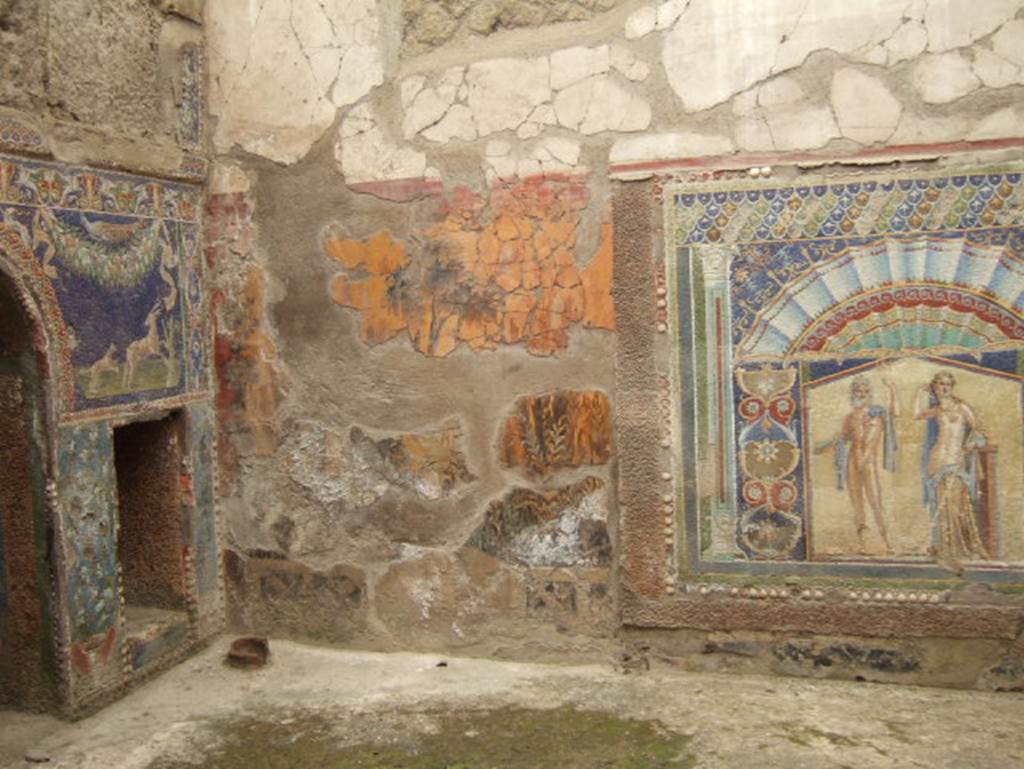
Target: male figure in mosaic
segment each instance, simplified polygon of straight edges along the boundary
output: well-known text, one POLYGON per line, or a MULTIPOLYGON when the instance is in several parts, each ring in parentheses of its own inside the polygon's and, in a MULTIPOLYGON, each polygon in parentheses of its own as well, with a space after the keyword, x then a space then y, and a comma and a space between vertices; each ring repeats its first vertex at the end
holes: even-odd
POLYGON ((872 385, 864 376, 858 376, 851 382, 850 393, 851 410, 844 419, 841 429, 833 439, 816 447, 816 454, 828 449, 833 449, 838 488, 847 490, 853 506, 854 522, 862 553, 866 551, 865 535, 867 531, 866 510, 870 508, 887 553, 894 553, 888 532, 881 488, 881 469, 895 473, 897 444, 894 419, 899 416, 899 408, 893 384, 887 379, 883 379, 888 395, 888 406, 873 404, 872 385))
POLYGON ((979 535, 976 516, 978 485, 977 449, 987 443, 979 419, 971 406, 954 394, 955 377, 945 370, 935 375, 929 384, 919 388, 915 404, 915 419, 927 421, 927 425, 922 462, 923 497, 931 519, 930 554, 937 557, 939 564, 960 571, 960 558, 985 559, 989 557, 979 535))

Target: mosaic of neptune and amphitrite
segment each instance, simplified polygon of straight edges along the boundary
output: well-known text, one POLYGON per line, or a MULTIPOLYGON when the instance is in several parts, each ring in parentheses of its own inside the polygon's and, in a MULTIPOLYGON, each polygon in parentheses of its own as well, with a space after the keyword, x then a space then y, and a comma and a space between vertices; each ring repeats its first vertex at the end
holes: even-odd
POLYGON ((851 563, 935 564, 946 569, 1003 568, 1024 562, 1024 185, 1017 168, 958 175, 858 180, 671 190, 667 209, 677 255, 681 390, 689 531, 700 531, 689 551, 703 562, 767 560, 851 563))

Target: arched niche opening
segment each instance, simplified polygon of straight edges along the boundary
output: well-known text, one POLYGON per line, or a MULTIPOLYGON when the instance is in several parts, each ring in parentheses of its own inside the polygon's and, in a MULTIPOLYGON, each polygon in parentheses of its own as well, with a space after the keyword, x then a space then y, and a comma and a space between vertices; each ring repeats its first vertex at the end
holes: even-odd
POLYGON ((36 329, 13 280, 0 271, 0 705, 32 710, 51 710, 58 702, 58 676, 55 656, 53 598, 54 575, 52 565, 53 533, 45 497, 46 451, 45 395, 38 363, 40 353, 33 343, 36 329))

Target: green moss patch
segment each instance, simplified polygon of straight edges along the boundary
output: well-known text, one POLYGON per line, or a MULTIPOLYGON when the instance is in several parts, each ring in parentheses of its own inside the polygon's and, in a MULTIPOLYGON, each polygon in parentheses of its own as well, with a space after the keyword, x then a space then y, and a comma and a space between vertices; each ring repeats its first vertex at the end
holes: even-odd
POLYGON ((268 715, 221 722, 215 725, 215 745, 196 763, 158 759, 148 769, 194 769, 198 764, 207 769, 535 769, 542 766, 563 769, 688 769, 695 764, 686 750, 691 737, 670 732, 657 722, 621 719, 609 715, 564 707, 553 710, 506 709, 460 713, 427 712, 374 714, 338 719, 318 713, 268 715))

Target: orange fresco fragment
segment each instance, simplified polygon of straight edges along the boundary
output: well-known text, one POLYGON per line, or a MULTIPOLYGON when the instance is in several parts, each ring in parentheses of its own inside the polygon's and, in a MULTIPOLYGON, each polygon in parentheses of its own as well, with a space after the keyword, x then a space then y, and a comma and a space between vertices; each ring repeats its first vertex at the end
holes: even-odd
POLYGON ((246 277, 241 305, 244 315, 239 331, 236 358, 247 362, 244 376, 239 383, 242 396, 242 419, 253 435, 256 452, 262 455, 268 455, 273 452, 276 442, 274 428, 274 422, 281 393, 281 377, 275 364, 277 359, 277 347, 263 329, 262 322, 265 311, 265 275, 258 267, 252 266, 246 277))
POLYGON ((605 464, 612 455, 612 436, 609 401, 606 395, 598 391, 560 391, 546 395, 522 397, 517 401, 514 413, 504 421, 500 442, 503 462, 506 466, 524 468, 530 475, 546 475, 558 468, 605 464))
POLYGON ((406 266, 409 260, 403 244, 392 239, 388 232, 380 232, 365 243, 353 240, 345 240, 334 237, 327 238, 325 248, 329 256, 340 262, 348 270, 354 270, 360 267, 375 275, 387 275, 395 272, 406 266))
POLYGON ((324 243, 325 252, 345 269, 331 280, 330 293, 335 302, 362 314, 362 341, 371 345, 382 343, 405 331, 416 350, 431 356, 444 357, 464 343, 474 350, 493 349, 499 344, 524 344, 530 353, 547 356, 562 353, 569 343, 568 328, 586 318, 588 327, 611 328, 610 250, 605 264, 602 249, 582 276, 574 254, 582 213, 590 199, 584 184, 574 180, 532 181, 495 187, 487 199, 461 187, 446 203, 441 220, 417 229, 407 245, 383 231, 364 241, 331 236, 324 243))
POLYGON ((585 327, 615 330, 614 308, 611 291, 613 272, 613 231, 611 221, 602 224, 600 245, 597 253, 580 275, 583 288, 584 302, 584 312, 583 323, 585 327))

